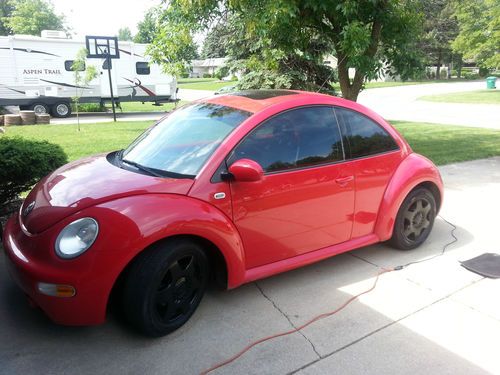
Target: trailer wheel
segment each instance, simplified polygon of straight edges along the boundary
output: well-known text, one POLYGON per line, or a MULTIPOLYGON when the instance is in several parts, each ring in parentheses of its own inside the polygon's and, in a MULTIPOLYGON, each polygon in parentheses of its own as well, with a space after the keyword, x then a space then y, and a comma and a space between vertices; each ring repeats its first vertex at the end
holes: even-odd
POLYGON ((52 115, 55 117, 62 118, 69 117, 71 114, 71 107, 69 103, 67 102, 58 102, 52 106, 52 115))
POLYGON ((39 114, 45 114, 49 113, 49 108, 47 104, 43 103, 35 103, 31 105, 28 107, 35 112, 35 114, 41 115, 39 114))

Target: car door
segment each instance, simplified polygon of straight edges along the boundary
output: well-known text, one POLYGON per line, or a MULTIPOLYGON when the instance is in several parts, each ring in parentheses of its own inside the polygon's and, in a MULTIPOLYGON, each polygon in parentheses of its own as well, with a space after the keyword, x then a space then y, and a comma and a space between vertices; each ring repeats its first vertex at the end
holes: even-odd
POLYGON ((245 251, 247 269, 289 258, 349 240, 351 235, 354 200, 354 177, 351 166, 345 162, 345 154, 341 135, 332 107, 324 106, 310 106, 291 110, 278 114, 262 123, 246 136, 234 149, 227 160, 228 166, 240 159, 251 159, 260 164, 264 171, 264 176, 259 182, 230 181, 233 210, 233 220, 242 238, 245 251))
POLYGON ((351 160, 350 163, 353 170, 356 182, 356 195, 352 238, 361 237, 373 233, 374 227, 378 217, 378 212, 383 196, 391 177, 403 157, 397 144, 388 132, 379 124, 358 112, 345 108, 335 107, 336 116, 340 126, 345 134, 344 143, 347 159, 351 160))

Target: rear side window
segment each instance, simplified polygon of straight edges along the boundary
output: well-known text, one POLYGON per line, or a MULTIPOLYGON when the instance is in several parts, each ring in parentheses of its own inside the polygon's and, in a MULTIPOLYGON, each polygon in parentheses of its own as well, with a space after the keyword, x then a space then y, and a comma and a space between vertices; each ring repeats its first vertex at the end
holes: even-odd
POLYGON ((356 158, 397 150, 398 146, 390 134, 378 124, 365 116, 354 111, 341 108, 335 108, 337 117, 342 124, 347 133, 347 139, 350 149, 351 158, 356 158))
MULTIPOLYGON (((66 60, 64 63, 66 72, 67 71, 75 71, 75 69, 73 69, 74 60, 66 60)), ((79 69, 76 70, 80 71, 85 71, 85 63, 83 62, 79 69)))
POLYGON ((149 75, 150 73, 150 68, 148 63, 146 62, 136 62, 136 73, 140 75, 149 75))
POLYGON ((228 160, 228 166, 237 160, 244 158, 252 159, 260 164, 265 172, 277 172, 292 169, 319 165, 343 160, 343 148, 338 126, 332 108, 318 106, 295 109, 277 115, 266 121, 250 133, 233 151, 228 160))

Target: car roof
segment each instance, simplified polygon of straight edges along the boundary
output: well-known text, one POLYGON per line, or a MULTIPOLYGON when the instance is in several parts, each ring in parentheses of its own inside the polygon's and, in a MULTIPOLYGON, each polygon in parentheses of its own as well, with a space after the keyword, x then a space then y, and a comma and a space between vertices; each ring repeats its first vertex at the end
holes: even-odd
POLYGON ((273 105, 289 101, 314 97, 324 97, 335 98, 327 95, 309 92, 294 90, 278 90, 264 89, 262 90, 246 90, 233 92, 222 95, 218 95, 200 100, 201 102, 205 102, 227 106, 254 113, 261 111, 264 109, 273 105))

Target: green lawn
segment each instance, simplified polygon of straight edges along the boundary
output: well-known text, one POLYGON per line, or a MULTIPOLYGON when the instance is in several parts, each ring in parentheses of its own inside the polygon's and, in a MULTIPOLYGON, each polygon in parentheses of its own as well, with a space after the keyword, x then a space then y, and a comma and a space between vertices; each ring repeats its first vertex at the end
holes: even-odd
POLYGON ((424 123, 418 123, 402 121, 390 121, 392 125, 400 131, 410 144, 413 150, 426 156, 439 165, 447 164, 457 162, 491 157, 500 155, 500 130, 446 125, 440 125, 424 123))
POLYGON ((223 87, 236 85, 236 81, 221 81, 213 79, 207 79, 202 78, 200 79, 192 79, 192 81, 185 83, 179 83, 178 86, 179 88, 183 89, 204 90, 215 91, 223 87))
MULTIPOLYGON (((440 80, 434 80, 412 81, 407 81, 403 82, 399 81, 377 82, 369 82, 365 84, 365 89, 379 88, 390 87, 401 86, 416 85, 425 84, 442 83, 446 83, 463 82, 467 80, 461 79, 452 79, 450 80, 444 79, 440 80)), ((340 92, 340 85, 338 82, 333 85, 336 91, 340 92)))
POLYGON ((21 136, 28 139, 43 140, 58 144, 64 149, 70 161, 86 156, 94 154, 123 148, 133 140, 145 129, 154 123, 154 121, 134 122, 119 122, 114 123, 80 124, 81 131, 79 132, 76 124, 64 125, 13 126, 6 129, 7 136, 21 136))
POLYGON ((436 102, 461 103, 478 104, 500 104, 500 90, 498 89, 488 90, 483 90, 464 92, 459 92, 437 95, 423 96, 417 99, 422 100, 436 102))
MULTIPOLYGON (((462 161, 491 157, 500 155, 500 131, 487 129, 400 121, 390 121, 394 126, 404 135, 414 150, 428 157, 439 165, 462 161)), ((16 126, 7 128, 7 136, 20 136, 31 139, 46 140, 61 145, 71 161, 89 155, 124 148, 145 129, 154 122, 152 121, 145 122, 126 122, 90 124, 81 124, 81 132, 77 131, 76 125, 16 126)))
MULTIPOLYGON (((156 106, 151 102, 145 102, 144 104, 140 102, 125 102, 121 103, 122 111, 125 112, 164 112, 172 110, 173 108, 178 107, 188 102, 186 101, 180 101, 176 103, 178 104, 172 103, 164 103, 160 106, 156 106)), ((107 108, 111 108, 111 106, 107 104, 107 108)))

